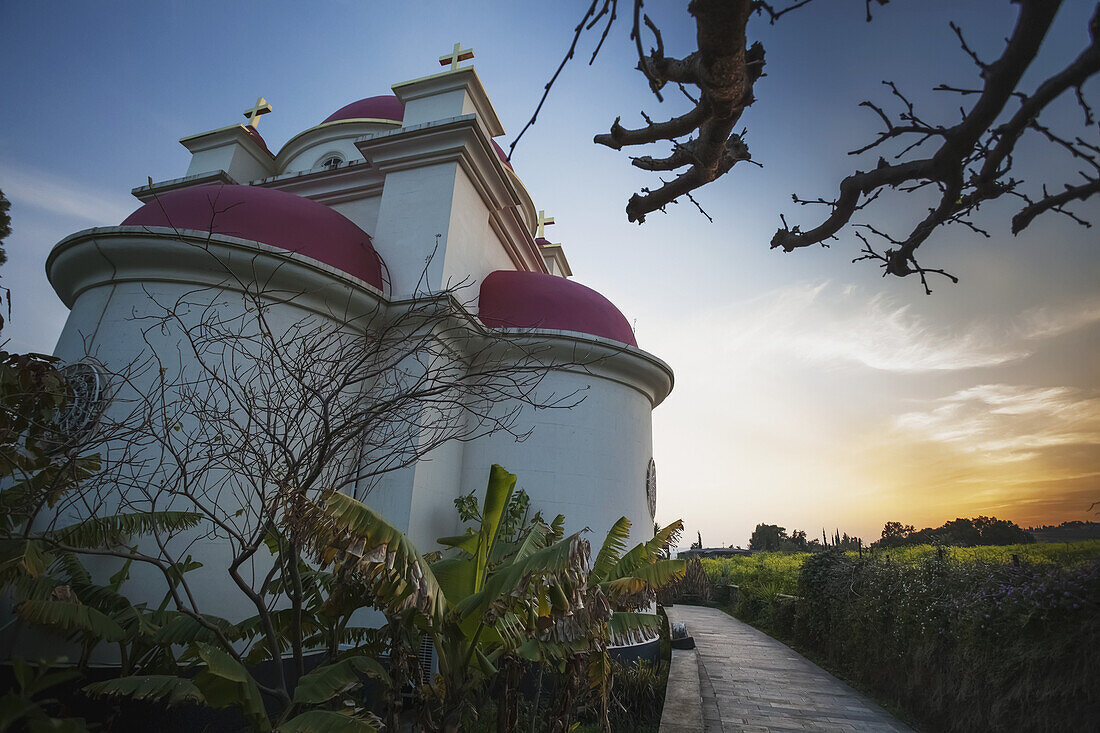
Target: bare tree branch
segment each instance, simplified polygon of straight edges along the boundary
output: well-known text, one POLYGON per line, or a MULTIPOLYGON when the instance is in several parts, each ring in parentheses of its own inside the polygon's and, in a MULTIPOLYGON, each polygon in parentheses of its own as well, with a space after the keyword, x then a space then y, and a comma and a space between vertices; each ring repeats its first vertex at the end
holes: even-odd
POLYGON ((1039 116, 1051 102, 1072 88, 1077 94, 1089 123, 1092 112, 1080 94, 1081 85, 1100 70, 1100 5, 1089 22, 1089 44, 1071 63, 1042 82, 1031 95, 1018 92, 1020 81, 1036 56, 1061 2, 1041 0, 1021 0, 1019 17, 1000 57, 992 63, 983 62, 966 42, 959 27, 951 24, 965 53, 977 64, 983 82, 979 91, 941 86, 937 88, 977 96, 969 110, 964 110, 961 121, 951 126, 930 125, 917 117, 912 104, 893 84, 886 82, 905 108, 895 124, 881 108, 869 102, 862 103, 881 117, 887 128, 872 142, 852 153, 862 153, 893 139, 915 134, 919 138, 897 154, 899 158, 935 137, 940 146, 927 158, 890 164, 881 158, 873 171, 858 171, 841 181, 838 198, 830 202, 832 212, 821 224, 807 231, 784 224, 772 238, 771 246, 788 252, 822 242, 836 235, 860 208, 860 200, 889 187, 911 192, 932 184, 940 189, 940 201, 905 237, 889 238, 896 246, 883 253, 856 258, 881 260, 886 273, 901 276, 917 273, 924 282, 926 273, 938 271, 918 266, 914 254, 936 228, 948 223, 961 223, 988 235, 966 219, 981 203, 1011 193, 1024 197, 1027 205, 1013 218, 1013 232, 1018 233, 1040 214, 1051 209, 1072 215, 1063 204, 1087 198, 1098 190, 1094 176, 1085 175, 1087 182, 1051 197, 1044 186, 1042 198, 1034 201, 1017 191, 1022 182, 1010 176, 1013 152, 1019 139, 1029 130, 1038 132, 1073 156, 1096 167, 1095 147, 1079 138, 1070 142, 1038 123, 1039 116), (1020 99, 1020 106, 1005 123, 997 124, 1010 100, 1020 99))

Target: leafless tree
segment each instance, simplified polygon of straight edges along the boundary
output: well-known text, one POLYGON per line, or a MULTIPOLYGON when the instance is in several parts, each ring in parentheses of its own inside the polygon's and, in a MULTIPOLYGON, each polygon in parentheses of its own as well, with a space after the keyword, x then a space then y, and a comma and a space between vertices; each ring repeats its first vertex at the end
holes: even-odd
MULTIPOLYGON (((139 359, 107 372, 113 403, 102 418, 97 441, 85 441, 82 451, 99 448, 106 457, 103 468, 55 508, 55 528, 117 514, 183 512, 195 519, 175 528, 152 527, 146 540, 89 547, 66 546, 61 533, 52 540, 57 549, 129 560, 159 573, 175 609, 189 617, 238 660, 279 659, 288 652, 299 675, 316 634, 307 604, 317 588, 309 563, 310 518, 327 495, 338 490, 364 500, 383 477, 431 456, 442 445, 506 431, 520 442, 529 436, 518 420, 525 409, 572 408, 584 398, 582 390, 557 393, 542 385, 545 374, 558 369, 587 370, 606 355, 563 349, 532 332, 488 330, 471 315, 462 299, 466 284, 431 293, 422 283, 417 296, 393 302, 374 296, 325 306, 325 310, 295 305, 304 294, 273 290, 270 277, 242 278, 228 267, 222 287, 197 286, 184 292, 146 290, 147 306, 130 317, 136 338, 145 340, 139 359), (182 571, 213 541, 227 548, 217 567, 206 567, 201 575, 241 594, 256 616, 231 630, 208 613, 194 579, 182 571)), ((287 705, 291 689, 281 664, 275 664, 276 683, 263 691, 287 705)), ((180 242, 208 250, 215 266, 221 266, 215 241, 192 241, 181 235, 180 242)))
MULTIPOLYGON (((964 102, 958 122, 937 122, 921 118, 907 96, 893 82, 884 82, 902 109, 894 117, 873 101, 861 102, 881 119, 885 129, 870 143, 850 153, 861 154, 896 142, 900 150, 890 158, 880 157, 872 170, 855 172, 841 181, 836 198, 793 199, 801 205, 820 204, 830 209, 822 223, 806 231, 783 220, 770 245, 788 252, 832 239, 885 190, 936 192, 938 201, 908 233, 896 234, 862 224, 856 234, 865 246, 859 259, 880 262, 885 274, 900 276, 918 274, 928 293, 927 273, 938 273, 957 280, 943 270, 921 267, 914 253, 941 225, 957 223, 989 237, 971 218, 982 203, 1005 196, 1016 197, 1023 203, 1012 219, 1012 233, 1019 233, 1041 214, 1054 210, 1087 227, 1091 225, 1067 207, 1100 191, 1100 139, 1086 139, 1098 131, 1093 111, 1082 90, 1086 81, 1100 71, 1100 4, 1087 21, 1083 49, 1069 64, 1025 90, 1020 82, 1033 63, 1062 4, 1061 0, 1018 0, 1019 15, 998 59, 985 61, 967 44, 962 29, 951 23, 963 51, 977 66, 979 81, 971 89, 939 85, 936 90, 960 95, 964 102), (1080 181, 1052 190, 1058 181, 1040 181, 1029 187, 1013 173, 1013 154, 1024 135, 1041 138, 1080 165, 1080 181), (1072 91, 1080 108, 1085 132, 1070 135, 1053 131, 1039 119, 1051 103, 1072 91), (885 252, 875 248, 863 232, 886 243, 885 252)), ((752 161, 743 130, 735 130, 744 112, 754 101, 754 86, 764 69, 764 47, 747 41, 746 28, 754 17, 772 22, 813 2, 802 0, 774 4, 758 0, 693 0, 686 6, 696 23, 697 49, 680 58, 666 56, 659 26, 643 11, 644 0, 632 0, 630 37, 637 51, 638 66, 659 101, 667 84, 674 82, 694 105, 688 113, 659 122, 642 112, 643 127, 623 128, 618 117, 608 133, 594 136, 596 143, 617 149, 667 141, 673 148, 667 157, 633 156, 631 164, 643 170, 678 174, 632 196, 625 209, 629 220, 637 222, 684 196, 710 219, 691 193, 729 172, 737 162, 752 161), (655 46, 646 53, 643 38, 648 30, 655 46)), ((571 46, 549 82, 533 116, 513 143, 534 123, 552 87, 585 32, 600 29, 600 36, 591 60, 599 53, 620 11, 618 0, 592 0, 575 29, 571 46)), ((867 21, 872 20, 872 2, 884 6, 889 0, 865 0, 867 21)))

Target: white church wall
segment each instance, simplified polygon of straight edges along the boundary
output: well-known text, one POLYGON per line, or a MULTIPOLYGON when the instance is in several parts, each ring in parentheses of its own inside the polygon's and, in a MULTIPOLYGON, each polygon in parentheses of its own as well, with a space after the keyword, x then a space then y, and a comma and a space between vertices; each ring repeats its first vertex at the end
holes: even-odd
POLYGON ((266 161, 262 161, 235 139, 229 139, 223 144, 203 150, 194 151, 186 176, 197 175, 214 171, 225 171, 236 181, 244 183, 270 176, 271 157, 267 157, 266 161))
POLYGON ((392 294, 397 297, 413 294, 425 270, 427 257, 432 259, 427 266, 428 284, 432 290, 440 290, 443 280, 443 271, 450 227, 452 194, 458 164, 453 161, 415 168, 395 171, 387 174, 375 232, 371 232, 374 246, 385 262, 390 273, 392 294))
POLYGON ((584 401, 570 409, 522 409, 515 431, 533 430, 527 441, 519 442, 506 433, 498 433, 466 444, 463 459, 463 486, 477 486, 481 480, 480 496, 491 464, 498 463, 518 476, 517 486, 530 494, 533 510, 541 510, 548 520, 560 513, 565 516, 569 534, 590 527, 589 541, 598 546, 613 523, 622 515, 631 520, 631 543, 652 537, 652 519, 649 514, 645 490, 646 469, 652 453, 651 404, 648 397, 629 385, 594 375, 568 372, 549 372, 537 388, 543 399, 552 393, 561 398, 574 393, 584 401))
POLYGON ((476 108, 465 89, 453 89, 453 90, 406 100, 403 121, 404 126, 408 126, 445 119, 462 115, 476 113, 476 108))
POLYGON ((232 145, 226 145, 219 147, 194 152, 185 176, 190 176, 219 170, 228 172, 232 168, 233 154, 232 145))
POLYGON ((78 299, 79 308, 70 312, 54 350, 53 354, 66 362, 76 362, 90 352, 88 349, 94 338, 116 286, 109 284, 84 291, 78 299))
MULTIPOLYGON (((437 538, 461 534, 461 527, 453 499, 471 490, 462 483, 463 442, 451 441, 436 449, 419 461, 416 466, 411 487, 410 519, 406 533, 422 553, 440 549, 437 538)), ((480 488, 483 497, 487 472, 480 488)))
POLYGON ((379 212, 381 205, 381 196, 372 196, 354 200, 328 204, 333 209, 345 216, 373 238, 373 233, 377 228, 379 212))
MULTIPOLYGON (((489 209, 463 169, 459 168, 455 181, 451 210, 452 214, 443 269, 444 282, 466 282, 469 286, 468 291, 471 300, 477 294, 480 283, 490 272, 500 269, 515 270, 515 266, 489 222, 489 209)), ((476 311, 476 301, 469 306, 476 311)))
POLYGON ((247 182, 262 179, 272 175, 272 158, 268 156, 262 161, 258 159, 249 151, 239 144, 235 147, 230 167, 227 171, 232 178, 240 182, 247 182))
MULTIPOLYGON (((127 372, 133 364, 140 368, 125 382, 120 382, 117 395, 107 408, 108 419, 119 421, 131 415, 140 397, 161 394, 154 386, 163 364, 169 384, 177 384, 199 373, 179 328, 146 318, 163 313, 154 301, 171 308, 178 303, 188 303, 186 322, 196 322, 204 305, 214 303, 218 320, 232 319, 246 312, 247 302, 241 294, 209 283, 233 280, 217 262, 235 262, 225 251, 216 251, 217 261, 201 248, 167 237, 121 236, 117 233, 96 243, 86 238, 63 242, 50 268, 51 278, 64 298, 72 297, 72 314, 54 353, 70 362, 89 354, 105 365, 111 373, 127 372), (143 261, 123 256, 128 252, 142 253, 143 261), (160 355, 161 363, 149 361, 152 354, 160 355), (184 377, 176 375, 182 358, 184 377)), ((228 578, 227 570, 235 548, 228 538, 190 529, 171 540, 168 556, 179 561, 189 554, 204 565, 187 576, 199 610, 238 621, 255 613, 250 601, 228 578)), ((341 329, 346 316, 327 317, 316 310, 328 276, 289 263, 286 256, 257 258, 254 250, 247 265, 263 278, 265 268, 278 268, 273 290, 295 282, 302 296, 271 307, 265 314, 267 329, 277 337, 300 320, 341 329)), ((183 497, 157 493, 155 507, 144 492, 165 482, 160 469, 171 471, 175 464, 164 460, 158 445, 151 443, 134 454, 124 454, 113 445, 108 452, 109 459, 144 459, 146 475, 132 477, 130 486, 119 484, 104 487, 96 511, 107 514, 136 501, 128 510, 167 509, 194 510, 194 505, 183 497)), ((220 488, 208 503, 232 524, 247 523, 252 513, 235 516, 235 510, 258 500, 246 475, 220 468, 206 473, 204 482, 189 484, 189 489, 220 488)), ((123 589, 134 602, 159 603, 166 589, 161 573, 153 567, 135 565, 123 589)), ((202 432, 198 417, 184 409, 171 417, 179 427, 160 426, 186 449, 189 438, 202 432)), ((248 582, 264 575, 271 564, 263 548, 241 568, 248 582)), ((117 570, 121 562, 100 557, 87 563, 97 577, 105 578, 117 570)), ((339 297, 340 286, 330 279, 331 302, 347 304, 347 296, 339 297)), ((81 510, 72 509, 57 518, 62 525, 79 519, 81 510)), ((157 544, 149 538, 139 541, 139 549, 157 555, 157 544)), ((236 347, 233 357, 247 369, 248 356, 236 347)), ((96 663, 112 663, 114 652, 107 648, 96 663)), ((355 309, 374 301, 356 297, 355 309)), ((271 366, 269 384, 281 383, 271 366)), ((306 435, 309 425, 300 425, 306 435)))
MULTIPOLYGON (((148 359, 155 352, 170 371, 178 364, 181 333, 173 327, 151 328, 151 322, 142 319, 158 312, 151 299, 170 305, 184 298, 192 302, 222 297, 220 291, 195 292, 193 286, 183 283, 145 282, 126 282, 85 290, 74 303, 74 313, 100 312, 98 323, 86 322, 64 332, 54 354, 72 362, 88 354, 117 374, 134 369, 128 385, 112 379, 118 390, 112 403, 106 408, 108 419, 124 420, 136 409, 141 397, 154 395, 158 366, 148 359)), ((186 530, 166 541, 165 556, 179 561, 188 556, 204 565, 186 576, 191 594, 199 610, 238 621, 256 613, 248 598, 227 580, 227 568, 235 548, 225 536, 210 536, 207 531, 186 530)), ((129 462, 147 461, 139 474, 130 476, 134 484, 96 495, 96 512, 107 515, 117 511, 170 510, 194 511, 191 501, 155 489, 174 464, 165 461, 159 445, 150 444, 143 450, 125 454, 129 462)), ((150 564, 134 563, 122 590, 134 602, 159 603, 167 589, 162 573, 150 564)), ((119 559, 92 557, 84 562, 93 576, 104 580, 122 566, 119 559)), ((248 579, 266 573, 271 559, 262 551, 242 566, 242 574, 248 579)), ((199 424, 195 415, 174 414, 181 437, 193 434, 199 424)), ((225 491, 207 500, 227 516, 232 515, 233 491, 225 491)), ((117 663, 117 651, 110 645, 98 645, 92 663, 104 664, 117 663)), ((139 551, 155 556, 162 555, 156 539, 147 537, 136 540, 139 551)), ((219 316, 231 317, 244 309, 237 298, 227 298, 228 303, 219 309, 219 316)), ((57 517, 61 526, 83 518, 85 511, 74 509, 57 517)), ((109 448, 107 464, 122 457, 121 446, 109 448)), ((221 481, 220 475, 210 475, 211 484, 221 481)), ((194 378, 194 369, 185 373, 194 378)))

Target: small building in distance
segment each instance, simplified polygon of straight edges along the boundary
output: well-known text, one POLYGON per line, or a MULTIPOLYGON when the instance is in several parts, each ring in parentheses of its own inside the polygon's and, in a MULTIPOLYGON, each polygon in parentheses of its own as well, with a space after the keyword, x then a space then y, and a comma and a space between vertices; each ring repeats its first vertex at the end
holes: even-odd
POLYGON ((748 556, 752 554, 752 550, 735 547, 716 547, 712 548, 694 548, 678 552, 677 557, 680 559, 703 558, 716 558, 738 556, 748 556))

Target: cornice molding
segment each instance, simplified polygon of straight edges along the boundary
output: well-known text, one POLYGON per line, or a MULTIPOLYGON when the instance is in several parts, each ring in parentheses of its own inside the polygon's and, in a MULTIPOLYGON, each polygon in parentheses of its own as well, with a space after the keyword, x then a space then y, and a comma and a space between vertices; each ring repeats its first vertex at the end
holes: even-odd
MULTIPOLYGON (((150 283, 161 282, 213 288, 242 293, 264 282, 263 298, 275 303, 282 303, 346 323, 383 310, 382 317, 396 316, 411 304, 408 298, 389 300, 376 287, 312 258, 246 239, 193 230, 131 226, 87 229, 64 238, 53 248, 46 261, 47 278, 66 306, 71 308, 81 294, 94 288, 132 282, 150 283)), ((449 345, 461 353, 464 340, 491 358, 529 358, 533 353, 563 371, 617 382, 641 392, 655 408, 667 397, 674 385, 673 371, 663 360, 643 350, 608 339, 579 332, 549 329, 488 329, 451 292, 425 296, 451 311, 454 319, 474 329, 449 345)))

